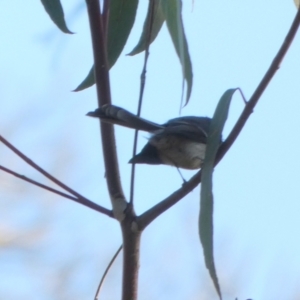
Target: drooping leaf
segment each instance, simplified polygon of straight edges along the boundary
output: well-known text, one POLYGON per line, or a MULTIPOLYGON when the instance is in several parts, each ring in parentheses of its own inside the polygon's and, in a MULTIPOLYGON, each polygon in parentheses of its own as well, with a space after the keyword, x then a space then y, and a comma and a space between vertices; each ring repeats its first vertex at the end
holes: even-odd
POLYGON ((138 43, 134 48, 128 55, 132 56, 137 54, 145 50, 146 48, 146 42, 149 37, 149 32, 151 27, 151 31, 150 42, 151 43, 154 41, 158 34, 162 26, 165 19, 164 15, 162 11, 161 2, 162 0, 154 0, 154 4, 153 15, 152 17, 151 1, 149 1, 148 10, 146 18, 144 24, 142 33, 140 39, 138 43), (152 24, 151 26, 151 22, 152 20, 152 24))
POLYGON ((180 61, 182 68, 183 77, 187 84, 186 101, 186 105, 188 102, 191 94, 192 88, 193 79, 192 66, 188 49, 188 46, 184 31, 184 28, 181 14, 182 8, 182 4, 181 0, 165 0, 161 2, 162 10, 164 14, 167 26, 171 37, 176 51, 180 61))
POLYGON ((52 20, 57 26, 59 29, 65 33, 71 34, 74 32, 72 32, 68 29, 65 21, 63 8, 61 4, 60 0, 41 0, 42 3, 46 11, 52 20))
POLYGON ((94 67, 93 65, 85 79, 80 83, 74 91, 75 92, 81 91, 92 86, 95 82, 94 71, 94 67))
MULTIPOLYGON (((110 0, 110 5, 108 22, 107 45, 107 53, 108 65, 110 69, 114 65, 121 53, 125 45, 134 23, 138 4, 138 0, 110 0)), ((89 73, 82 83, 74 91, 79 91, 89 87, 95 83, 94 72, 94 67, 92 67, 89 73)))
POLYGON ((110 13, 109 13, 107 50, 109 67, 111 68, 114 64, 121 53, 125 45, 134 23, 138 4, 138 0, 132 0, 128 1, 120 0, 111 0, 110 3, 110 13))
POLYGON ((213 250, 213 181, 212 181, 215 159, 220 143, 223 128, 227 118, 231 99, 236 89, 228 89, 223 95, 219 101, 212 120, 207 141, 206 153, 202 169, 200 202, 199 225, 199 233, 204 255, 205 263, 220 299, 222 299, 222 297, 217 275, 215 266, 213 250))

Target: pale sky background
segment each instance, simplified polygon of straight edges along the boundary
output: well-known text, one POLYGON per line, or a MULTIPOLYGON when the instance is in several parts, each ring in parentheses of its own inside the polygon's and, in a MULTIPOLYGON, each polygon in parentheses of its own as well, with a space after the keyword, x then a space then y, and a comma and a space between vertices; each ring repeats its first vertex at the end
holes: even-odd
MULTIPOLYGON (((299 157, 300 99, 299 79, 300 75, 300 38, 299 34, 272 82, 258 104, 238 139, 214 172, 215 220, 215 259, 224 300, 272 300, 276 299, 293 300, 300 299, 300 243, 299 239, 300 211, 299 157)), ((60 32, 51 21, 39 1, 1 0, 0 111, 1 134, 37 163, 74 189, 103 206, 110 207, 104 176, 98 122, 84 115, 97 106, 95 87, 78 93, 70 92, 84 79, 92 64, 92 53, 88 23, 84 1, 62 0, 68 25, 76 34, 66 35, 60 32)), ((117 222, 73 202, 27 184, 0 171, 0 299, 13 300, 92 299, 105 267, 121 243, 120 230, 117 222)), ((182 111, 182 115, 198 115, 211 116, 219 99, 226 89, 238 87, 242 88, 247 98, 251 96, 281 45, 296 13, 293 1, 232 1, 184 1, 183 17, 194 71, 194 85, 190 102, 182 111)), ((214 300, 217 296, 204 265, 198 234, 199 187, 150 225, 142 235, 139 299, 214 300)), ((180 66, 165 25, 151 48, 142 116, 159 123, 178 116, 181 92, 181 79, 180 66)), ((139 77, 142 69, 143 55, 132 57, 125 56, 137 43, 145 16, 148 1, 140 1, 135 26, 120 58, 111 71, 113 103, 135 112, 139 94, 139 77)), ((137 176, 135 198, 136 212, 140 214, 167 196, 182 184, 176 169, 169 166, 137 166, 137 176)), ((118 151, 124 193, 129 193, 130 167, 128 163, 132 152, 133 130, 116 127, 118 151)), ((41 182, 50 184, 8 150, 0 144, 0 164, 41 182)), ((100 299, 120 299, 121 261, 120 257, 108 275, 100 299)), ((228 133, 243 108, 243 102, 237 94, 233 101, 224 135, 228 133)), ((147 134, 140 133, 139 150, 146 141, 147 134)), ((187 179, 196 172, 184 171, 184 175, 187 179)))

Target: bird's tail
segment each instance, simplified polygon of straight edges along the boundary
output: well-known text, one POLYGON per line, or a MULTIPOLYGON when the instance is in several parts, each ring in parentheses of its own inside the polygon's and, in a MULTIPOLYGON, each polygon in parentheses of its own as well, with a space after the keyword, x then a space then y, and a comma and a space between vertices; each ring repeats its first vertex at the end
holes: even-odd
POLYGON ((95 117, 101 119, 102 121, 127 127, 148 132, 152 132, 163 127, 160 125, 144 119, 137 116, 122 108, 112 105, 106 104, 92 112, 87 113, 87 116, 95 117))

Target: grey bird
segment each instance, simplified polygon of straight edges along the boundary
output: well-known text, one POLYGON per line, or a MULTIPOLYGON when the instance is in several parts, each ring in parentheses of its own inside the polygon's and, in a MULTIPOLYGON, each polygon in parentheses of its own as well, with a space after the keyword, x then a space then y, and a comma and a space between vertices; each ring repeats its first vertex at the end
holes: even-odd
POLYGON ((211 122, 211 118, 205 117, 187 116, 171 119, 167 122, 161 125, 147 120, 137 116, 122 108, 112 105, 105 105, 92 112, 87 113, 88 116, 99 118, 104 122, 115 124, 138 130, 149 132, 151 135, 141 152, 130 159, 129 163, 144 164, 150 164, 155 165, 162 164, 174 166, 178 168, 188 169, 192 170, 201 168, 205 155, 208 133, 211 122))

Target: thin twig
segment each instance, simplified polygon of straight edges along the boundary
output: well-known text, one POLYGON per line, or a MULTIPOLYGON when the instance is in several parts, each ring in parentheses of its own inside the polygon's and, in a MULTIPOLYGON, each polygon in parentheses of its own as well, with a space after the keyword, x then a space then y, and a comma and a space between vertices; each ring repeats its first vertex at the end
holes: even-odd
POLYGON ((29 165, 42 174, 47 178, 52 181, 63 189, 67 191, 78 198, 86 199, 84 197, 63 183, 53 176, 47 172, 34 162, 32 160, 19 150, 10 143, 2 136, 0 134, 0 141, 4 144, 12 151, 22 159, 29 165))
POLYGON ((40 183, 25 176, 15 172, 11 170, 0 165, 0 169, 18 178, 40 187, 44 189, 74 201, 83 205, 99 212, 105 214, 110 217, 113 217, 112 211, 105 208, 87 199, 83 198, 77 198, 75 197, 59 191, 55 189, 40 183))
MULTIPOLYGON (((137 115, 138 116, 140 116, 144 91, 146 80, 147 65, 149 54, 149 50, 151 38, 153 23, 154 15, 155 1, 151 0, 149 3, 150 20, 149 27, 148 35, 146 41, 146 43, 144 61, 143 69, 141 75, 140 91, 138 104, 137 115)), ((135 171, 135 165, 133 162, 131 169, 130 195, 130 199, 129 202, 131 206, 133 205, 134 193, 135 171)), ((135 130, 133 148, 133 153, 132 158, 136 155, 137 144, 138 138, 138 130, 135 130)))
POLYGON ((112 265, 120 252, 122 250, 123 246, 124 245, 121 245, 116 252, 109 263, 102 277, 96 292, 95 299, 96 300, 100 299, 99 298, 100 291, 107 274, 112 265))
MULTIPOLYGON (((215 165, 217 165, 231 147, 241 131, 252 112, 260 97, 268 85, 278 69, 294 38, 298 29, 300 22, 300 10, 298 10, 290 29, 282 45, 262 80, 246 105, 239 119, 225 141, 223 142, 218 151, 216 158, 215 165)), ((197 186, 201 181, 201 170, 195 175, 182 187, 173 193, 168 197, 138 217, 136 219, 137 225, 140 230, 142 230, 161 214, 180 200, 197 186)))
POLYGON ((103 10, 102 14, 103 24, 103 30, 105 35, 106 43, 107 45, 107 33, 108 29, 109 15, 110 4, 110 0, 105 0, 103 4, 103 10))

